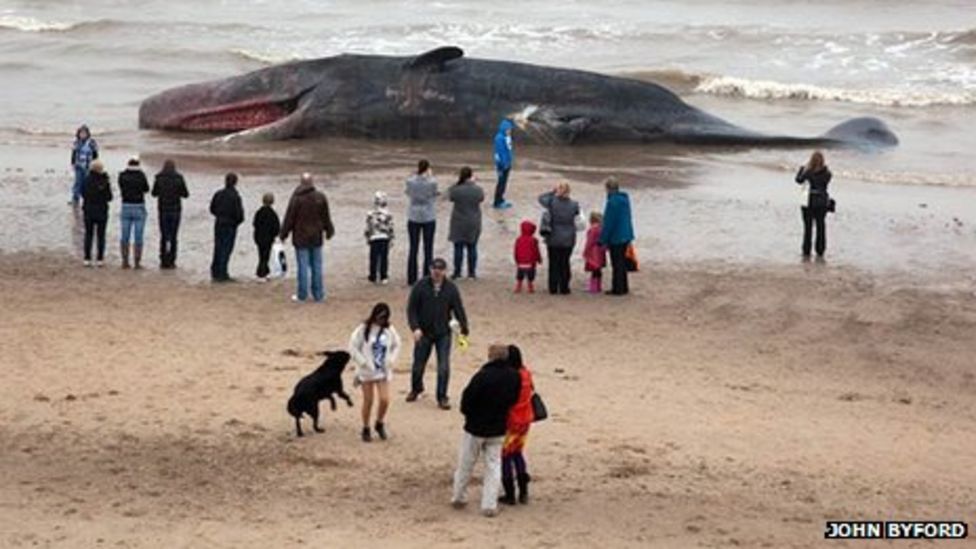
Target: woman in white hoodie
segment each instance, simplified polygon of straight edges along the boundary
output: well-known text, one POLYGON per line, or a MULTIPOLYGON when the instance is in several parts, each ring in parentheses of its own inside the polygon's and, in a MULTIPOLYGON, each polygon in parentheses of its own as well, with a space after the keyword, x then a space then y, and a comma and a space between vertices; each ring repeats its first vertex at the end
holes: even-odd
POLYGON ((379 397, 376 423, 374 427, 377 435, 382 441, 387 439, 384 421, 389 405, 389 381, 392 375, 392 369, 401 348, 401 340, 396 330, 390 323, 390 307, 382 302, 375 305, 368 319, 358 326, 351 336, 349 346, 349 352, 356 366, 355 383, 362 385, 363 401, 362 415, 363 425, 361 437, 364 442, 371 442, 370 419, 375 390, 379 397))

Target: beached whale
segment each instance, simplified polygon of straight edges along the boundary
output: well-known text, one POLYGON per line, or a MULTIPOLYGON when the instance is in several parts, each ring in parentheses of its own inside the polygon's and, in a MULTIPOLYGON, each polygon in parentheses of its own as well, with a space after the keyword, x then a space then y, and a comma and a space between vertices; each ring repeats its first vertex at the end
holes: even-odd
POLYGON ((355 138, 421 140, 469 139, 485 140, 495 132, 501 118, 512 118, 521 130, 520 141, 553 144, 669 142, 691 144, 778 146, 894 146, 899 140, 880 119, 866 117, 849 120, 816 137, 769 135, 743 129, 689 105, 669 90, 653 83, 589 72, 501 61, 464 58, 461 48, 442 47, 412 58, 368 55, 345 55, 281 64, 236 77, 178 87, 150 97, 140 105, 139 127, 178 131, 211 132, 274 139, 334 136, 355 138))

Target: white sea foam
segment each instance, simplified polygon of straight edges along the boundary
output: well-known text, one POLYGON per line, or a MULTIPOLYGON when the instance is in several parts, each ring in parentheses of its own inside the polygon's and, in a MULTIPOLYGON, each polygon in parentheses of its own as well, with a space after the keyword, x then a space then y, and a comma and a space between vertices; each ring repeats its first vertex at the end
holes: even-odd
POLYGON ((954 91, 880 89, 876 90, 829 87, 797 83, 783 83, 766 80, 754 80, 729 76, 710 76, 702 78, 693 91, 697 93, 736 97, 761 100, 786 100, 831 101, 897 107, 961 106, 976 105, 976 89, 961 89, 954 91))
POLYGON ((249 60, 256 61, 265 64, 270 65, 300 60, 304 58, 303 56, 293 52, 277 53, 262 51, 256 51, 240 48, 230 50, 233 54, 249 60))
POLYGON ((0 29, 7 29, 25 32, 57 32, 70 30, 76 26, 76 23, 71 23, 47 21, 43 21, 32 17, 28 17, 11 15, 0 15, 0 29))

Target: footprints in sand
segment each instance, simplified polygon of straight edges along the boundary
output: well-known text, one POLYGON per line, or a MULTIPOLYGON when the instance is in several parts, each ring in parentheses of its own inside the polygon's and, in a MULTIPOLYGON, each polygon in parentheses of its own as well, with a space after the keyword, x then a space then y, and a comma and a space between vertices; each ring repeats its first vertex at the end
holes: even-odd
POLYGON ((902 405, 911 405, 915 402, 912 396, 902 393, 897 393, 889 397, 881 396, 871 396, 853 391, 849 391, 841 394, 837 397, 838 401, 853 403, 864 401, 874 401, 880 403, 889 402, 902 405))
MULTIPOLYGON (((93 399, 97 399, 103 396, 100 392, 90 392, 79 396, 73 393, 69 393, 60 398, 66 402, 72 402, 83 401, 93 399)), ((43 393, 38 393, 32 398, 36 402, 46 403, 53 402, 54 399, 43 393)), ((106 392, 106 396, 116 396, 120 395, 120 392, 116 390, 110 390, 106 392)))

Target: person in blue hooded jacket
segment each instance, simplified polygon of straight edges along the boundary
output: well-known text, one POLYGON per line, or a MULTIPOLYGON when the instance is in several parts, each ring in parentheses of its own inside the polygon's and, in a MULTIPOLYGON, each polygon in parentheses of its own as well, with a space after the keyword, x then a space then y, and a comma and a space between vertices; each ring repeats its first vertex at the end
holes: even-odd
POLYGON ((74 179, 70 204, 77 206, 82 196, 84 183, 88 175, 93 161, 99 159, 99 151, 97 143, 92 137, 88 125, 81 125, 76 132, 76 136, 71 153, 71 165, 74 172, 74 179))
POLYGON ((506 209, 511 207, 511 203, 505 200, 504 196, 506 191, 509 176, 512 166, 513 161, 512 138, 511 134, 514 124, 512 120, 506 118, 501 121, 499 128, 494 138, 494 160, 497 173, 497 183, 495 191, 493 207, 501 209, 506 209))
POLYGON ((607 196, 601 233, 599 243, 609 249, 612 268, 612 288, 605 293, 613 295, 624 295, 629 292, 628 281, 628 272, 625 257, 627 248, 634 239, 634 234, 630 201, 628 195, 620 190, 619 184, 615 178, 611 177, 606 181, 605 185, 607 196))

